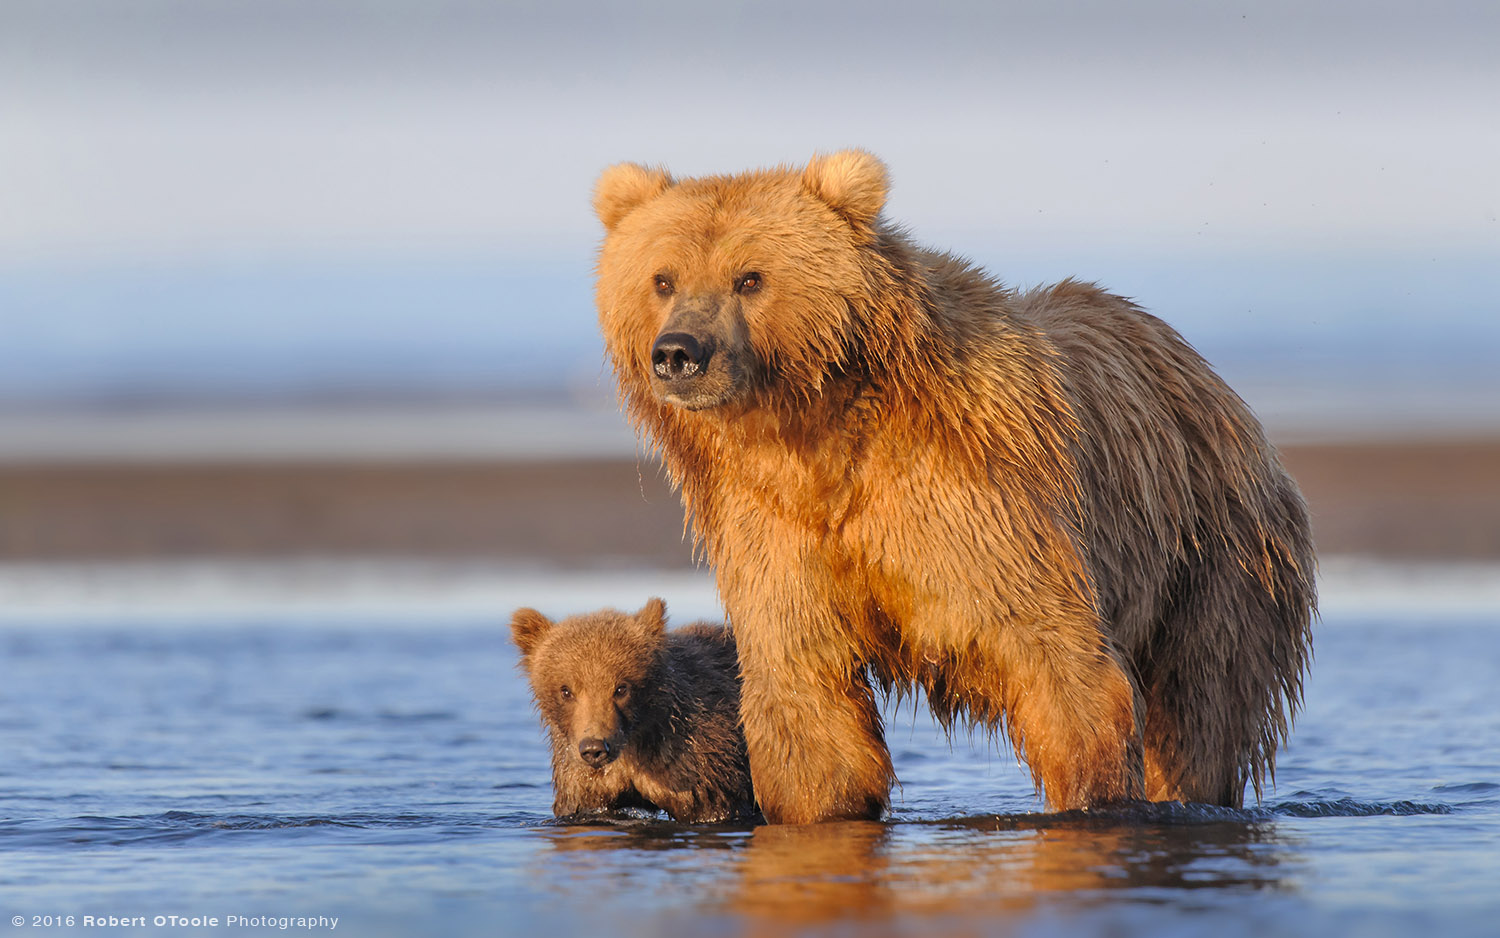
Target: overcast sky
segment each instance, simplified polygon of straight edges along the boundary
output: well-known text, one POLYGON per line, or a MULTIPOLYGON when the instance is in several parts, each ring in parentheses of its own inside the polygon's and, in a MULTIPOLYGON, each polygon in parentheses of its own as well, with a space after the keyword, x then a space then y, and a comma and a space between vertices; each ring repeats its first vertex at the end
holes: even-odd
POLYGON ((979 236, 998 243, 1198 245, 1228 252, 1257 248, 1495 250, 1500 243, 1500 3, 1076 2, 483 3, 448 0, 0 0, 0 265, 86 258, 185 259, 225 252, 576 251, 598 238, 587 200, 596 173, 618 159, 662 163, 683 175, 805 159, 814 151, 862 145, 888 161, 895 184, 888 212, 928 241, 979 236))

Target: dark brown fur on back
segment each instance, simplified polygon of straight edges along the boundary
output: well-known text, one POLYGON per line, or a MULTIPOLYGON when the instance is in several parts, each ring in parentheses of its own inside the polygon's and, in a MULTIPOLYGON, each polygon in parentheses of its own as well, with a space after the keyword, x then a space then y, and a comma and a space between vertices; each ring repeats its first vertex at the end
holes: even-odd
POLYGON ((1248 408, 1171 328, 1123 299, 1078 281, 1018 294, 956 257, 922 249, 880 217, 887 186, 882 164, 852 150, 813 160, 807 167, 678 180, 661 171, 624 163, 601 177, 594 203, 606 230, 596 285, 600 322, 629 415, 657 446, 714 570, 739 645, 745 729, 757 794, 768 820, 792 822, 879 815, 894 781, 871 681, 889 690, 921 686, 939 717, 1005 731, 1056 809, 1145 797, 1240 805, 1247 781, 1259 791, 1300 698, 1315 603, 1312 540, 1302 499, 1248 408))
POLYGON ((739 726, 739 685, 734 639, 724 627, 698 622, 667 633, 662 600, 654 599, 634 615, 607 610, 555 622, 533 609, 517 610, 511 623, 512 634, 551 742, 556 816, 563 817, 628 808, 664 811, 683 822, 713 822, 756 816, 744 738, 739 726))

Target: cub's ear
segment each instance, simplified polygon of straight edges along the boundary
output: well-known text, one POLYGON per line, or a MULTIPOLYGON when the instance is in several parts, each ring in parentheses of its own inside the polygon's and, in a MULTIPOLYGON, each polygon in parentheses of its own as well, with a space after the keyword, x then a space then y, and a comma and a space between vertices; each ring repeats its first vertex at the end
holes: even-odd
POLYGON ((555 623, 538 611, 529 607, 517 610, 514 614, 510 625, 513 640, 525 657, 530 655, 555 623))
POLYGON ((860 150, 844 150, 832 154, 814 157, 805 170, 802 179, 806 191, 824 202, 853 225, 858 227, 869 226, 883 209, 888 190, 888 176, 884 164, 871 154, 860 150))
POLYGON ((621 163, 606 169, 596 183, 593 199, 595 213, 607 231, 612 230, 629 212, 642 203, 658 195, 673 183, 671 176, 663 169, 646 167, 636 163, 621 163))
POLYGON ((635 615, 636 621, 651 635, 660 635, 665 633, 666 627, 665 617, 666 613, 665 601, 657 597, 652 597, 635 615))

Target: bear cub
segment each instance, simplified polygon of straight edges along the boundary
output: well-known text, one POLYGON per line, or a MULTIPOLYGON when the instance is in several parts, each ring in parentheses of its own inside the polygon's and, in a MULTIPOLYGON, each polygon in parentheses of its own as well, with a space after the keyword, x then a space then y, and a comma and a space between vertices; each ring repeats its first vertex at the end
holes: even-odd
POLYGON ((634 615, 607 609, 554 622, 533 608, 516 611, 510 627, 552 747, 555 816, 566 817, 630 808, 664 811, 676 821, 697 823, 756 818, 746 743, 739 721, 740 685, 735 642, 727 627, 700 622, 667 632, 664 600, 652 598, 634 615))

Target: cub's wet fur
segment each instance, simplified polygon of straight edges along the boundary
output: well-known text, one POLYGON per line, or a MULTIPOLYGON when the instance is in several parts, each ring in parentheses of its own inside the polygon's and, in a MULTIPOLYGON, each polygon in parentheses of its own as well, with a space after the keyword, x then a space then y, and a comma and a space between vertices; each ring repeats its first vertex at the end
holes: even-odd
POLYGON ((555 816, 568 817, 629 808, 664 811, 677 821, 701 823, 753 818, 757 815, 745 740, 739 722, 740 685, 735 642, 726 626, 698 622, 667 632, 664 600, 653 598, 634 614, 605 610, 554 621, 532 608, 515 612, 510 627, 552 746, 555 816))

